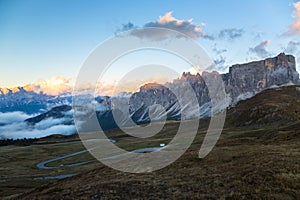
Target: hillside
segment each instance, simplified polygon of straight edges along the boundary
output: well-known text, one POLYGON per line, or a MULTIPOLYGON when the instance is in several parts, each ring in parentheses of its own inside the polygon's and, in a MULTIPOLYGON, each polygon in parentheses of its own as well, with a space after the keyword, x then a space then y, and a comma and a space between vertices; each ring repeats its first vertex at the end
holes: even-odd
MULTIPOLYGON (((20 178, 12 178, 9 174, 0 178, 7 181, 0 183, 2 193, 11 198, 22 199, 140 199, 148 198, 155 199, 263 199, 297 199, 300 195, 300 133, 300 122, 298 113, 299 103, 299 93, 297 85, 266 90, 250 99, 241 102, 228 111, 226 125, 218 142, 211 153, 203 159, 198 159, 198 152, 204 137, 209 119, 201 120, 198 133, 192 145, 184 155, 174 163, 167 167, 152 173, 140 174, 132 174, 115 171, 96 161, 79 166, 67 166, 71 163, 78 163, 95 159, 87 153, 51 163, 46 166, 58 166, 58 168, 41 170, 34 166, 39 162, 52 158, 84 150, 84 147, 73 138, 70 142, 64 139, 60 144, 58 137, 55 143, 38 143, 30 146, 25 153, 21 147, 5 147, 6 162, 1 160, 1 164, 7 172, 11 172, 20 178), (70 177, 59 180, 42 180, 37 178, 46 175, 47 171, 52 176, 64 174, 74 174, 70 177), (26 152, 35 152, 39 152, 40 158, 26 152), (25 180, 32 185, 27 187, 22 186, 25 180), (23 173, 26 168, 26 175, 23 173)), ((131 150, 136 148, 156 146, 161 143, 167 143, 174 136, 179 126, 178 122, 168 122, 162 132, 146 141, 127 136, 118 130, 107 131, 107 135, 119 142, 115 143, 122 148, 131 150)))
POLYGON ((230 109, 227 113, 227 124, 237 127, 244 126, 254 126, 258 127, 271 125, 280 126, 300 120, 300 86, 287 86, 269 89, 268 89, 258 94, 254 97, 240 102, 234 107, 230 109))

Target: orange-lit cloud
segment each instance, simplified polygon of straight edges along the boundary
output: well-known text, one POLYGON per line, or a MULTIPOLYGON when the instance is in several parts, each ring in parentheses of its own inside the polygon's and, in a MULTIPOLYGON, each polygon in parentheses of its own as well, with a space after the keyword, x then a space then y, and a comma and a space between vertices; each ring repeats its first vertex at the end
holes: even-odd
MULTIPOLYGON (((174 17, 173 18, 172 12, 167 12, 164 16, 159 16, 158 20, 150 22, 147 23, 142 26, 145 28, 164 28, 174 30, 184 34, 194 39, 201 38, 212 40, 214 39, 213 36, 205 34, 202 28, 206 25, 204 23, 196 24, 193 21, 193 19, 178 19, 174 17)), ((143 38, 153 39, 156 40, 161 40, 168 34, 170 34, 166 31, 164 30, 148 31, 150 30, 144 31, 140 30, 138 31, 132 31, 131 34, 138 37, 143 38)), ((130 22, 128 24, 124 24, 122 28, 117 31, 123 32, 121 31, 126 31, 137 28, 137 26, 136 26, 130 22)))
POLYGON ((195 75, 199 73, 201 75, 203 71, 200 67, 196 66, 192 67, 189 69, 189 72, 193 75, 195 75))
MULTIPOLYGON (((123 92, 134 92, 138 91, 141 86, 147 83, 156 82, 162 84, 170 80, 166 77, 162 76, 155 76, 157 77, 150 78, 143 80, 129 80, 113 83, 101 83, 99 82, 94 86, 90 84, 83 84, 77 87, 78 94, 82 94, 80 93, 86 91, 92 92, 90 90, 96 94, 94 95, 99 95, 103 96, 107 95, 109 96, 123 92)), ((69 78, 61 77, 52 77, 48 79, 42 79, 30 84, 25 85, 23 88, 27 91, 33 91, 37 93, 41 92, 50 95, 57 95, 68 92, 72 92, 74 87, 73 80, 69 78)), ((18 92, 20 90, 16 87, 10 89, 14 92, 18 92)))
MULTIPOLYGON (((96 95, 106 96, 110 96, 115 95, 122 92, 134 92, 138 91, 141 86, 145 84, 154 82, 162 84, 172 80, 165 76, 161 75, 157 75, 157 76, 145 79, 146 80, 122 80, 119 82, 103 83, 99 82, 95 85, 91 85, 90 83, 87 83, 76 86, 76 90, 74 94, 94 93, 96 95)), ((33 91, 37 93, 41 92, 50 95, 57 95, 68 92, 73 92, 73 86, 74 88, 73 80, 69 78, 61 77, 52 77, 48 79, 41 79, 33 83, 22 86, 27 91, 33 91)), ((19 91, 18 87, 10 88, 11 92, 17 92, 19 91)), ((10 90, 4 88, 0 89, 3 93, 10 90)))
MULTIPOLYGON (((74 85, 74 81, 70 78, 60 77, 62 76, 58 76, 56 77, 52 77, 48 79, 41 79, 33 83, 25 85, 23 88, 28 91, 33 91, 39 93, 41 92, 50 95, 57 95, 62 94, 68 92, 73 92, 74 85)), ((97 83, 95 87, 90 84, 81 85, 81 87, 76 89, 78 89, 83 91, 86 90, 93 90, 97 89, 96 92, 97 95, 102 95, 102 96, 114 94, 113 93, 115 85, 114 83, 109 83, 105 84, 101 83, 97 83)))
POLYGON ((98 82, 96 86, 96 95, 106 96, 110 96, 114 94, 115 84, 116 83, 102 83, 98 82))
POLYGON ((197 38, 205 36, 202 28, 206 25, 202 23, 199 25, 197 25, 193 24, 193 19, 185 20, 176 19, 176 18, 172 16, 172 12, 167 12, 165 15, 161 16, 159 16, 159 19, 155 22, 151 22, 145 25, 145 27, 156 27, 167 28, 175 30, 187 35, 192 38, 197 38))
POLYGON ((294 11, 292 16, 295 18, 297 19, 291 24, 289 28, 291 29, 285 34, 290 35, 295 35, 300 34, 300 1, 293 4, 293 5, 295 9, 295 11, 294 11))
POLYGON ((177 19, 172 16, 172 12, 168 12, 163 16, 159 16, 159 18, 158 23, 162 24, 166 24, 172 22, 176 23, 178 25, 182 25, 185 21, 189 23, 192 23, 192 19, 188 20, 181 20, 177 19))
POLYGON ((72 91, 73 85, 72 87, 71 79, 70 79, 63 77, 58 76, 56 77, 52 77, 48 79, 41 79, 33 83, 25 85, 24 88, 25 90, 29 91, 33 91, 39 93, 41 92, 47 94, 52 95, 56 95, 72 91))
POLYGON ((122 92, 136 92, 140 90, 140 87, 148 83, 153 83, 164 84, 173 80, 169 77, 165 76, 161 74, 155 74, 157 75, 151 77, 142 79, 143 80, 136 79, 132 79, 126 80, 128 79, 123 79, 118 82, 109 84, 98 83, 97 86, 97 93, 101 94, 114 95, 118 94, 122 92))
MULTIPOLYGON (((110 96, 118 94, 122 92, 135 92, 139 91, 140 87, 148 83, 155 83, 164 84, 173 80, 172 78, 165 76, 161 74, 157 74, 150 78, 146 78, 142 80, 134 79, 129 79, 131 80, 124 79, 118 82, 104 83, 98 82, 95 87, 89 83, 83 84, 76 86, 76 91, 74 91, 74 94, 94 93, 95 95, 106 96, 110 96)), ((38 93, 42 93, 50 95, 58 95, 69 92, 73 92, 74 84, 74 80, 59 76, 55 76, 57 77, 53 77, 46 79, 41 79, 35 82, 28 84, 22 87, 27 91, 32 91, 38 93)), ((0 88, 0 94, 6 94, 10 92, 14 93, 20 91, 19 85, 18 87, 9 88, 0 88)))
POLYGON ((254 47, 249 49, 250 52, 255 54, 260 58, 265 58, 271 55, 267 50, 266 47, 270 45, 270 40, 265 40, 267 41, 264 41, 260 43, 254 47))

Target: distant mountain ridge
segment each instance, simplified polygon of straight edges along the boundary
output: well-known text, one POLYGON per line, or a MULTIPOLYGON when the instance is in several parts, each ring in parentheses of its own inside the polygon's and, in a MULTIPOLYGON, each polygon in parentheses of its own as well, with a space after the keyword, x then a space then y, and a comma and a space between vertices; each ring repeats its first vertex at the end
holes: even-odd
MULTIPOLYGON (((209 78, 213 81, 221 77, 227 95, 225 101, 221 103, 217 109, 226 109, 227 106, 233 106, 242 100, 252 97, 258 93, 269 88, 288 85, 299 84, 299 75, 296 69, 295 56, 282 54, 275 57, 243 64, 234 65, 230 68, 229 73, 220 75, 216 72, 204 72, 200 74, 193 75, 189 73, 183 73, 182 77, 171 82, 165 85, 161 85, 154 83, 147 84, 141 87, 139 92, 134 93, 131 95, 122 95, 111 97, 96 97, 93 102, 86 102, 86 104, 92 103, 96 110, 98 120, 104 129, 109 129, 116 128, 117 124, 114 119, 112 112, 114 109, 122 118, 122 122, 121 126, 128 126, 131 118, 137 124, 149 123, 151 120, 149 114, 149 107, 156 104, 162 105, 166 112, 167 119, 172 120, 181 120, 181 109, 175 96, 170 88, 178 91, 184 95, 185 89, 184 84, 189 83, 194 91, 200 107, 199 111, 195 110, 189 114, 191 119, 197 117, 201 118, 211 116, 211 100, 205 80, 209 78), (123 115, 123 112, 114 106, 113 99, 123 102, 129 106, 129 115, 123 115)), ((72 95, 67 93, 59 96, 53 96, 41 93, 37 93, 30 91, 26 91, 24 88, 20 87, 13 91, 11 90, 1 90, 0 99, 0 112, 21 111, 28 113, 44 113, 33 118, 27 119, 26 123, 33 124, 37 124, 48 119, 61 119, 63 125, 74 125, 71 112, 72 111, 72 95)), ((155 111, 154 120, 160 120, 164 114, 159 111, 155 111)))
MULTIPOLYGON (((176 89, 183 93, 185 89, 184 85, 185 81, 188 81, 194 90, 200 106, 199 117, 205 117, 211 115, 210 108, 211 108, 209 91, 204 80, 209 80, 218 84, 218 78, 223 78, 224 86, 228 98, 226 101, 232 106, 241 100, 249 98, 264 90, 274 86, 280 86, 299 83, 299 75, 296 69, 295 57, 291 55, 286 55, 281 52, 278 56, 259 61, 249 62, 251 63, 233 65, 229 70, 229 73, 223 74, 219 76, 217 72, 204 72, 201 74, 193 75, 189 73, 183 73, 181 78, 168 85, 171 88, 176 89)), ((130 99, 130 112, 140 122, 146 122, 150 120, 148 114, 149 106, 156 104, 163 105, 167 111, 167 115, 172 117, 179 116, 180 110, 175 95, 168 88, 155 85, 148 84, 147 87, 141 87, 139 92, 133 94, 130 99), (144 108, 144 112, 140 110, 144 108), (136 113, 139 113, 137 117, 136 113)), ((223 109, 227 106, 225 101, 224 106, 220 105, 219 109, 223 109)))
POLYGON ((72 97, 71 93, 62 94, 57 96, 54 96, 42 93, 37 93, 33 91, 28 91, 23 87, 17 87, 12 89, 4 88, 0 88, 0 112, 9 112, 20 111, 29 114, 39 113, 44 112, 53 107, 60 105, 70 105, 72 102, 72 97))

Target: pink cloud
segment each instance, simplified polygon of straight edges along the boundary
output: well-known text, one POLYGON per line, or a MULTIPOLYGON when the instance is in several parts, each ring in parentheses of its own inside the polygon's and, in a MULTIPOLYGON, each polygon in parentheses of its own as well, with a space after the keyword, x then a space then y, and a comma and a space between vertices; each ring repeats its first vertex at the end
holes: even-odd
POLYGON ((46 79, 41 79, 33 83, 25 85, 24 88, 25 90, 29 91, 33 91, 38 93, 42 92, 46 94, 52 95, 56 95, 72 91, 73 85, 72 87, 71 79, 59 76, 55 76, 57 77, 53 77, 46 79))
POLYGON ((300 34, 300 1, 293 4, 293 5, 295 9, 295 11, 294 11, 292 16, 295 18, 297 19, 289 26, 289 31, 284 35, 288 35, 291 36, 300 34))

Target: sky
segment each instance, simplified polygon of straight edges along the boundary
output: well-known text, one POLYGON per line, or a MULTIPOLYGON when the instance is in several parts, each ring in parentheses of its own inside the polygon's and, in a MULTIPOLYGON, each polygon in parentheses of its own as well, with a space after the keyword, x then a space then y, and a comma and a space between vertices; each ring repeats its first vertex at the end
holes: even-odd
MULTIPOLYGON (((64 84, 63 90, 67 90, 71 87, 65 85, 71 85, 71 80, 75 79, 84 61, 95 47, 107 39, 124 30, 134 27, 165 27, 180 31, 192 37, 208 54, 214 61, 220 72, 226 72, 232 64, 247 62, 277 55, 281 52, 291 53, 300 58, 300 2, 289 0, 235 0, 221 1, 217 0, 201 1, 152 0, 152 1, 125 0, 95 1, 71 0, 0 0, 0 87, 11 87, 29 84, 42 86, 41 88, 58 90, 58 85, 64 84)), ((130 67, 130 63, 124 62, 124 70, 130 67)), ((113 77, 111 83, 118 77, 113 77)))

